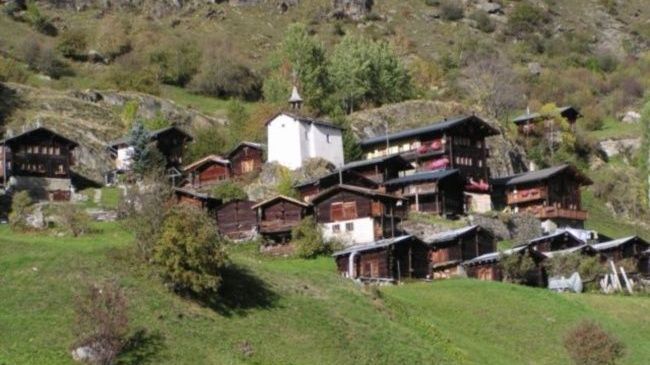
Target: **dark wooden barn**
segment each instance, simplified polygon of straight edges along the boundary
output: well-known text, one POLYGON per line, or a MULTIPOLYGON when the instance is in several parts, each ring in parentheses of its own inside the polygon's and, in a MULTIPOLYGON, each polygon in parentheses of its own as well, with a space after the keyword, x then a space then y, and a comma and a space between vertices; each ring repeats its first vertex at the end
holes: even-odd
POLYGON ((487 230, 479 226, 474 225, 435 234, 429 237, 420 237, 421 241, 426 245, 428 249, 427 256, 429 264, 428 274, 435 279, 448 278, 459 274, 460 263, 494 251, 496 248, 494 236, 487 230))
POLYGON ((393 237, 399 233, 397 227, 405 215, 406 208, 405 203, 401 198, 378 191, 355 186, 343 185, 337 185, 318 194, 312 200, 316 222, 320 224, 323 229, 323 234, 326 239, 337 239, 346 244, 352 244, 373 242, 379 239, 393 237))
POLYGON ((341 167, 340 170, 345 171, 353 171, 367 178, 379 183, 399 177, 401 172, 406 171, 413 170, 413 165, 398 154, 385 156, 369 159, 356 161, 348 163, 341 167))
POLYGON ((71 175, 71 166, 75 165, 73 150, 77 147, 77 143, 45 127, 39 127, 5 139, 0 142, 2 149, 2 165, 0 169, 2 176, 2 182, 5 187, 14 190, 27 190, 35 198, 57 201, 70 199, 72 190, 71 175))
POLYGON ((409 205, 411 211, 432 213, 444 216, 455 216, 463 213, 463 182, 458 170, 454 169, 445 170, 425 171, 389 180, 384 183, 386 192, 408 199, 409 205))
POLYGON ((277 196, 255 205, 251 208, 257 212, 258 230, 265 242, 272 243, 286 243, 290 242, 292 229, 298 225, 302 219, 311 214, 311 205, 286 196, 277 196))
POLYGON ((211 197, 207 194, 201 193, 190 189, 176 188, 175 187, 174 192, 175 203, 180 204, 186 204, 194 206, 198 208, 204 209, 211 214, 222 204, 221 200, 216 198, 211 197))
POLYGON ((252 201, 235 199, 227 202, 215 209, 215 215, 218 227, 221 234, 231 239, 245 239, 252 238, 257 228, 257 214, 253 208, 257 203, 252 201))
POLYGON ((360 187, 370 189, 377 189, 381 186, 376 182, 358 173, 351 170, 346 170, 344 171, 338 170, 329 174, 294 186, 304 201, 310 202, 313 197, 324 191, 340 184, 360 187))
POLYGON ((264 150, 262 145, 257 143, 249 142, 244 141, 240 143, 225 156, 230 161, 231 173, 234 177, 238 177, 259 172, 262 168, 264 161, 264 150))
POLYGON ((618 263, 622 260, 629 259, 634 260, 637 267, 638 273, 646 275, 650 274, 649 258, 650 254, 650 243, 643 239, 637 236, 632 236, 590 245, 599 254, 600 254, 604 261, 612 260, 614 263, 618 263))
MULTIPOLYGON (((513 119, 512 121, 517 127, 520 133, 525 134, 543 133, 546 129, 550 131, 553 127, 543 122, 549 120, 551 116, 542 114, 537 112, 533 113, 528 113, 528 112, 513 119)), ((561 116, 566 119, 571 126, 574 126, 578 118, 583 116, 577 108, 570 106, 566 106, 558 108, 557 112, 561 116)), ((556 125, 554 129, 558 129, 556 125)))
POLYGON ((229 179, 231 175, 230 170, 231 165, 229 161, 216 155, 209 155, 183 168, 185 174, 189 185, 194 188, 199 188, 216 184, 225 180, 229 179))
POLYGON ((397 282, 407 278, 426 278, 428 271, 428 263, 426 259, 427 247, 411 235, 397 237, 381 240, 368 244, 353 246, 333 254, 337 267, 338 272, 343 276, 353 279, 365 281, 390 282, 397 282))
POLYGON ((581 196, 581 187, 592 184, 590 179, 573 166, 566 164, 553 167, 500 178, 492 179, 492 200, 496 210, 508 207, 515 212, 528 212, 543 220, 550 220, 561 226, 568 226, 581 228, 587 218, 587 212, 582 209, 581 196))
POLYGON ((595 232, 578 229, 564 228, 566 229, 558 229, 553 233, 532 239, 523 244, 539 252, 548 252, 564 250, 584 245, 588 243, 597 242, 598 238, 597 234, 595 232))
POLYGON ((487 137, 500 134, 498 130, 477 116, 461 116, 443 120, 424 127, 402 131, 385 135, 379 135, 361 141, 360 145, 367 159, 372 159, 395 154, 399 154, 408 161, 419 171, 425 171, 451 168, 459 170, 464 182, 464 190, 479 193, 487 193, 489 189, 488 181, 489 177, 489 170, 487 164, 489 153, 486 141, 487 137))

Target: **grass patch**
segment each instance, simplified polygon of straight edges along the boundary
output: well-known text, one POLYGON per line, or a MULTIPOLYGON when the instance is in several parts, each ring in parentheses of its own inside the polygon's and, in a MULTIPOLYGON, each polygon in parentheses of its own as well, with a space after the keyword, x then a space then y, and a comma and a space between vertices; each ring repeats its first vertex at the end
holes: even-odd
POLYGON ((0 364, 72 364, 67 349, 72 342, 73 298, 82 283, 114 278, 126 289, 133 329, 145 328, 153 339, 149 363, 166 364, 216 363, 221 364, 339 364, 351 360, 360 364, 439 363, 559 364, 569 362, 561 342, 566 330, 582 318, 594 318, 623 341, 629 349, 624 363, 643 364, 650 354, 646 341, 650 334, 650 321, 645 314, 650 308, 649 298, 590 295, 559 295, 547 291, 499 283, 462 280, 412 284, 368 290, 338 276, 332 258, 324 257, 313 260, 267 258, 259 255, 254 244, 232 246, 228 249, 233 263, 224 274, 225 283, 216 307, 208 308, 171 294, 149 270, 134 262, 129 251, 131 236, 114 223, 95 224, 100 233, 76 238, 59 238, 44 234, 14 234, 5 226, 0 226, 0 329, 0 364))
POLYGON ((613 118, 605 118, 603 126, 600 130, 589 132, 589 135, 596 140, 617 139, 640 137, 641 133, 641 127, 640 123, 623 123, 613 118))

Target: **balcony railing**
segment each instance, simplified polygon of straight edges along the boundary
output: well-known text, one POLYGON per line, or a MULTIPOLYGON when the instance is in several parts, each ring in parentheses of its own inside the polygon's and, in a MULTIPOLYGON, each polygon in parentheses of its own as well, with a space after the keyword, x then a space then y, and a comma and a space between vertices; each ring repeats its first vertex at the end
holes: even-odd
POLYGON ((533 189, 521 190, 515 192, 507 193, 507 204, 514 204, 528 202, 545 199, 548 197, 547 189, 541 188, 537 188, 533 189))
POLYGON ((544 207, 530 208, 527 210, 533 214, 540 219, 552 219, 559 218, 577 220, 583 221, 587 219, 588 215, 587 211, 579 210, 568 209, 559 207, 549 206, 544 207))

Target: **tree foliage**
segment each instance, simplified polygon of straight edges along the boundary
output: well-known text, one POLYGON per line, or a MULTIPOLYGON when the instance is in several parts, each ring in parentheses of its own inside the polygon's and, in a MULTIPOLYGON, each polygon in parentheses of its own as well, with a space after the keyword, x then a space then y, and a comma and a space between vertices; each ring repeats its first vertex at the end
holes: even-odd
POLYGON ((29 225, 27 221, 28 217, 33 211, 33 203, 32 199, 27 191, 20 191, 13 195, 11 208, 11 212, 9 215, 9 223, 12 230, 17 231, 24 231, 29 229, 29 225))
POLYGON ((129 135, 129 144, 133 149, 133 153, 131 157, 132 169, 135 174, 141 178, 145 175, 150 174, 154 174, 164 169, 165 165, 164 158, 154 143, 150 140, 150 135, 144 125, 143 121, 137 120, 134 124, 129 135))
POLYGON ((529 274, 536 269, 536 265, 531 256, 527 253, 521 254, 516 253, 507 255, 503 254, 500 259, 499 264, 503 274, 504 280, 510 282, 520 284, 524 284, 528 282, 529 274))
POLYGON ((322 233, 320 228, 313 217, 305 217, 292 231, 292 242, 295 247, 295 253, 298 257, 305 258, 313 258, 317 256, 328 252, 328 247, 322 237, 322 233))
POLYGON ((59 209, 59 216, 60 220, 59 222, 66 232, 75 237, 77 237, 88 233, 92 230, 91 223, 91 218, 83 208, 76 204, 66 204, 59 209))
POLYGON ((214 186, 212 190, 212 194, 215 198, 220 199, 225 203, 232 200, 243 200, 248 198, 246 193, 239 185, 232 181, 224 181, 214 186))
POLYGON ((185 160, 190 161, 194 161, 211 154, 215 154, 220 155, 225 154, 232 145, 233 141, 229 138, 229 131, 220 126, 211 126, 209 127, 202 127, 197 129, 194 134, 194 141, 188 147, 185 152, 185 160))
POLYGON ((221 283, 221 276, 220 271, 226 263, 227 257, 214 220, 200 209, 189 205, 181 204, 172 208, 165 217, 157 244, 154 251, 154 262, 160 266, 164 280, 173 286, 175 291, 201 295, 211 293, 216 293, 221 283))

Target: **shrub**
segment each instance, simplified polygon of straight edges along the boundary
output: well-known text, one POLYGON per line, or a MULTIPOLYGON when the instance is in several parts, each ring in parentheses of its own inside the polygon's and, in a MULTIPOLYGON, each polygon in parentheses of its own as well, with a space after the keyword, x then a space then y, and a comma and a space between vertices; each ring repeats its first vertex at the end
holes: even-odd
POLYGON ((502 255, 499 264, 503 274, 505 281, 518 284, 526 284, 529 280, 529 274, 536 269, 536 264, 528 253, 522 254, 514 253, 516 254, 502 255))
POLYGON ((26 19, 37 31, 46 35, 53 36, 57 36, 57 30, 51 23, 49 18, 43 15, 38 8, 36 2, 32 0, 27 2, 26 7, 26 19))
POLYGON ((76 316, 74 331, 77 340, 72 348, 89 347, 96 360, 95 364, 112 364, 123 348, 125 344, 129 328, 129 322, 127 312, 127 301, 123 291, 117 284, 110 282, 99 285, 88 286, 76 298, 76 304, 75 308, 76 316))
POLYGON ((313 217, 305 217, 292 231, 292 242, 295 247, 295 254, 301 258, 313 258, 321 254, 324 254, 328 252, 328 248, 322 237, 322 233, 320 228, 313 217))
POLYGON ((194 142, 189 145, 184 157, 186 161, 194 161, 211 154, 216 154, 220 155, 226 153, 231 142, 228 137, 229 133, 223 126, 211 126, 197 129, 194 134, 194 142))
POLYGON ((57 79, 63 76, 71 74, 71 71, 66 63, 59 59, 56 53, 53 49, 43 47, 37 40, 31 40, 24 43, 23 48, 23 57, 25 61, 31 69, 42 73, 52 78, 57 79))
POLYGON ((11 212, 9 215, 9 223, 12 230, 17 231, 26 231, 29 227, 27 220, 30 215, 33 211, 33 202, 28 192, 26 191, 21 191, 13 195, 11 208, 11 212))
POLYGON ((521 36, 527 33, 532 33, 538 30, 546 23, 550 20, 548 14, 541 8, 527 1, 522 1, 515 5, 508 19, 509 30, 513 35, 521 36))
POLYGON ((135 185, 129 187, 125 195, 120 202, 118 208, 121 224, 125 229, 134 233, 136 250, 139 258, 146 262, 150 260, 152 256, 152 252, 160 234, 160 227, 163 222, 171 195, 171 189, 164 176, 145 176, 143 180, 143 184, 146 188, 135 185))
POLYGON ((476 10, 470 15, 470 19, 474 20, 478 29, 486 33, 492 33, 496 29, 496 25, 494 21, 490 17, 488 13, 482 10, 476 10))
POLYGON ((160 82, 167 84, 183 86, 187 84, 198 70, 199 62, 201 55, 199 49, 193 44, 183 40, 178 40, 169 44, 163 44, 149 54, 149 63, 160 82))
POLYGON ((71 29, 62 34, 61 38, 57 44, 56 48, 64 57, 76 59, 80 59, 86 57, 87 39, 86 34, 81 30, 75 29, 71 29))
POLYGON ((106 76, 106 82, 119 90, 130 91, 136 91, 156 95, 160 94, 160 86, 157 80, 155 73, 149 70, 136 65, 124 64, 113 66, 106 76))
POLYGON ((154 262, 161 267, 163 279, 172 285, 175 291, 201 295, 209 293, 216 293, 221 283, 220 269, 225 265, 227 257, 214 220, 197 207, 181 204, 171 209, 165 218, 162 226, 161 233, 154 251, 154 262))
POLYGON ((65 230, 74 237, 89 233, 91 230, 91 218, 85 210, 77 205, 73 204, 65 204, 59 211, 60 223, 65 230))
POLYGON ((247 199, 247 195, 245 191, 237 184, 231 181, 226 181, 218 184, 213 188, 212 193, 215 198, 222 199, 224 203, 233 200, 242 199, 247 199))
POLYGON ((615 364, 624 354, 624 344, 607 332, 598 324, 592 321, 586 320, 581 322, 569 331, 564 339, 564 345, 574 363, 578 365, 608 365, 615 364))
POLYGON ((6 82, 8 81, 20 83, 25 83, 28 78, 28 74, 18 62, 12 59, 7 58, 0 56, 0 82, 6 82))
POLYGON ((463 2, 452 0, 441 0, 440 5, 440 15, 442 19, 450 21, 454 21, 462 19, 464 17, 464 13, 463 2))
POLYGON ((244 65, 222 60, 222 62, 211 60, 203 65, 200 71, 192 80, 191 87, 197 93, 218 97, 233 97, 242 98, 248 100, 258 100, 261 96, 262 81, 258 75, 250 69, 244 65))
POLYGON ((95 43, 98 52, 109 60, 112 60, 131 51, 132 48, 129 36, 130 25, 122 18, 109 18, 101 24, 95 43))

